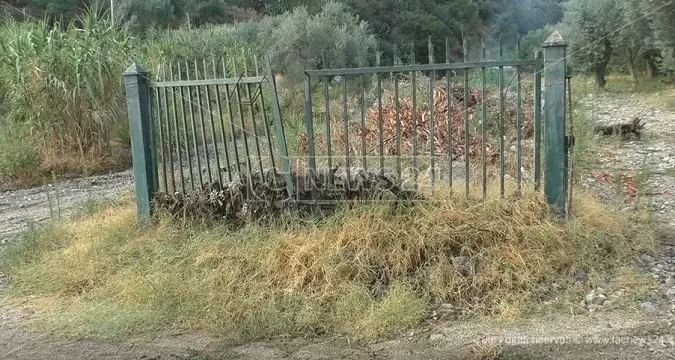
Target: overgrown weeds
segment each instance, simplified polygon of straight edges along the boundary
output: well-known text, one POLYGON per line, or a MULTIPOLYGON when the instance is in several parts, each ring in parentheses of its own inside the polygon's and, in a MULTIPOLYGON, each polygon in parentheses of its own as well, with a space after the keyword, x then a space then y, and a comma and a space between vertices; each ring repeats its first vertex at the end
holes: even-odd
POLYGON ((60 26, 50 29, 39 23, 5 23, 0 30, 0 91, 4 108, 3 129, 7 136, 18 140, 6 144, 0 151, 0 158, 10 161, 14 152, 21 152, 22 146, 31 148, 31 161, 24 159, 15 160, 10 168, 0 167, 0 176, 21 182, 34 182, 42 176, 54 172, 61 174, 95 173, 114 168, 117 163, 130 161, 114 157, 113 141, 122 138, 126 123, 126 110, 121 75, 135 53, 133 39, 129 33, 112 27, 91 13, 81 20, 81 28, 71 24, 62 30, 60 26), (22 129, 20 136, 11 133, 18 127, 22 129), (36 151, 40 161, 34 159, 36 151))
POLYGON ((114 336, 171 327, 201 331, 242 339, 337 335, 366 340, 392 336, 424 322, 428 311, 441 304, 450 304, 465 314, 507 316, 525 312, 539 301, 537 290, 541 284, 554 281, 563 284, 572 281, 565 276, 573 267, 597 274, 623 264, 632 254, 650 246, 648 240, 635 235, 622 213, 608 210, 587 194, 576 193, 576 217, 566 223, 553 220, 541 196, 532 192, 501 201, 498 190, 494 188, 485 203, 438 191, 434 202, 419 202, 407 207, 391 207, 386 201, 343 210, 309 224, 279 217, 275 224, 262 226, 251 223, 234 231, 226 226, 207 227, 191 222, 177 223, 162 215, 154 228, 142 229, 136 226, 135 209, 129 201, 31 235, 31 238, 9 249, 2 265, 12 279, 11 297, 35 296, 31 302, 41 316, 38 325, 54 328, 68 335, 114 336))

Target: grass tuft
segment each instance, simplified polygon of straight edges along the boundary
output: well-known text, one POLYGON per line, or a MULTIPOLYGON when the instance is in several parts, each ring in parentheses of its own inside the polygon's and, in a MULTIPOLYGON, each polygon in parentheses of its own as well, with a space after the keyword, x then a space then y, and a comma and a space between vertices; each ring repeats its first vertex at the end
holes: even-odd
POLYGON ((143 230, 136 225, 135 209, 130 200, 104 207, 100 211, 31 235, 28 240, 10 248, 2 265, 12 278, 11 297, 19 298, 35 296, 31 302, 41 316, 38 325, 57 330, 66 335, 116 336, 170 327, 203 331, 244 340, 327 335, 339 335, 360 340, 373 340, 393 336, 420 324, 431 308, 448 303, 468 314, 520 317, 540 303, 537 292, 539 285, 555 281, 565 284, 570 268, 584 269, 589 274, 601 273, 625 263, 627 257, 650 246, 648 239, 634 236, 625 215, 602 206, 588 194, 576 192, 576 215, 569 223, 553 220, 541 196, 531 191, 502 201, 493 188, 487 201, 469 200, 445 190, 437 191, 435 202, 420 203, 408 208, 395 208, 384 202, 341 211, 312 225, 281 221, 271 228, 252 224, 233 231, 224 226, 208 228, 160 217, 157 226, 143 230))

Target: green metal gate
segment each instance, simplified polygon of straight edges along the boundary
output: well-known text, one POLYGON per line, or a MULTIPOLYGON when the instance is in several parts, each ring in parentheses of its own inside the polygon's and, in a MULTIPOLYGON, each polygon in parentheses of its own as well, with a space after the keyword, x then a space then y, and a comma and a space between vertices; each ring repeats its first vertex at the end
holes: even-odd
POLYGON ((437 63, 429 40, 429 60, 425 65, 415 62, 413 50, 410 65, 396 59, 389 65, 381 64, 379 53, 374 67, 309 70, 305 71, 305 133, 298 138, 299 153, 289 154, 274 75, 268 60, 262 72, 255 58, 252 63, 223 57, 169 64, 158 68, 154 77, 133 64, 125 74, 139 219, 144 222, 152 212, 151 202, 156 192, 183 194, 215 184, 221 185, 247 177, 283 174, 285 191, 290 202, 319 204, 338 200, 324 199, 316 187, 328 185, 319 180, 321 170, 340 171, 348 189, 357 173, 385 177, 412 188, 428 187, 433 192, 440 186, 462 189, 467 196, 487 196, 489 184, 497 184, 500 196, 507 196, 510 189, 517 195, 528 185, 538 191, 542 184, 548 202, 562 215, 566 215, 568 138, 565 133, 566 102, 565 43, 556 31, 543 45, 544 50, 531 59, 503 59, 500 44, 498 60, 488 60, 483 45, 481 62, 451 62, 447 40, 445 62, 437 63), (297 181, 296 175, 309 171, 309 181, 297 181))
POLYGON ((282 167, 286 180, 288 193, 292 195, 292 178, 275 81, 268 62, 265 70, 261 71, 255 57, 252 65, 244 61, 238 64, 234 58, 212 58, 162 65, 153 77, 134 63, 125 74, 134 163, 135 182, 140 219, 147 219, 152 211, 151 202, 156 193, 187 194, 194 190, 219 186, 253 176, 262 178, 282 167))
MULTIPOLYGON (((374 67, 308 70, 305 75, 307 165, 315 180, 323 169, 343 168, 346 173, 341 176, 349 182, 355 172, 372 172, 395 179, 414 188, 427 187, 433 192, 441 185, 462 189, 468 197, 474 192, 486 198, 490 181, 497 183, 501 197, 507 196, 509 184, 516 195, 526 186, 539 190, 542 179, 548 202, 557 207, 560 216, 566 213, 567 155, 567 138, 565 134, 565 44, 555 32, 532 59, 504 60, 500 43, 498 60, 486 60, 485 45, 481 48, 482 60, 477 62, 450 62, 450 43, 446 40, 445 63, 435 63, 431 39, 428 44, 429 59, 425 65, 415 62, 414 45, 409 56, 411 63, 403 65, 396 55, 392 64, 382 65, 379 53, 374 67), (542 75, 546 85, 542 89, 542 75)), ((464 43, 464 54, 469 53, 464 43)))

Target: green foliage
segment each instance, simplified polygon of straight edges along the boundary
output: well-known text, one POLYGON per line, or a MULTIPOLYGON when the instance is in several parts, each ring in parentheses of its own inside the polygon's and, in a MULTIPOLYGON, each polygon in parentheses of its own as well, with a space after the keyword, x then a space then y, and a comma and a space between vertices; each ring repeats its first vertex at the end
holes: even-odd
POLYGON ((177 0, 131 0, 124 3, 122 10, 123 18, 132 30, 139 32, 145 31, 151 28, 165 28, 179 19, 180 15, 180 8, 177 0))
POLYGON ((597 84, 603 88, 605 84, 605 73, 613 52, 613 43, 618 30, 621 25, 617 20, 621 16, 619 5, 613 0, 599 0, 591 2, 584 0, 569 0, 566 5, 566 10, 564 20, 567 38, 570 44, 570 53, 573 66, 584 72, 594 72, 597 84))
POLYGON ((290 76, 297 77, 301 75, 303 70, 322 66, 353 66, 366 63, 368 54, 372 54, 377 45, 375 38, 370 34, 367 24, 347 12, 347 8, 342 3, 332 2, 326 5, 321 12, 313 16, 308 14, 306 8, 299 8, 290 13, 285 14, 262 23, 261 36, 261 42, 272 58, 275 67, 290 76), (328 63, 324 63, 323 59, 327 59, 328 63))
POLYGON ((566 5, 565 18, 564 22, 572 56, 572 64, 576 70, 584 72, 593 72, 599 86, 605 86, 605 74, 610 67, 623 72, 627 69, 631 73, 634 83, 638 81, 640 69, 644 69, 648 77, 654 77, 660 72, 667 73, 675 70, 675 61, 673 57, 675 46, 675 26, 672 21, 675 16, 675 3, 665 0, 622 0, 616 1, 604 0, 598 1, 570 0, 566 5))
POLYGON ((675 17, 675 2, 667 0, 648 0, 641 3, 643 13, 648 14, 651 21, 650 25, 653 32, 655 45, 660 52, 660 62, 661 70, 668 72, 675 72, 675 23, 673 20, 675 17))
POLYGON ((5 129, 0 133, 0 178, 21 179, 28 179, 36 176, 40 165, 40 158, 38 153, 26 136, 25 130, 17 127, 12 131, 5 129))
POLYGON ((502 29, 512 27, 512 30, 516 31, 520 34, 525 34, 529 32, 544 28, 548 24, 555 24, 562 20, 565 0, 504 0, 498 16, 498 21, 499 25, 502 29))
MULTIPOLYGON (((342 65, 344 55, 347 66, 352 66, 365 63, 370 53, 372 55, 377 45, 366 24, 347 12, 347 8, 341 3, 330 2, 318 14, 312 15, 303 7, 281 15, 267 17, 259 21, 251 21, 234 25, 207 26, 199 29, 183 28, 177 31, 157 33, 149 45, 148 56, 150 64, 157 64, 163 61, 180 60, 209 57, 215 54, 228 53, 228 58, 239 57, 243 52, 270 56, 275 69, 290 77, 297 79, 301 77, 304 70, 327 65, 332 66, 342 65), (329 63, 324 65, 324 59, 329 59, 329 63)), ((236 60, 241 64, 242 59, 236 60)))
POLYGON ((38 131, 47 131, 53 140, 66 146, 71 146, 84 153, 94 147, 101 147, 100 139, 105 139, 116 121, 123 121, 126 115, 120 75, 131 61, 133 53, 133 39, 127 32, 115 30, 93 15, 82 19, 82 29, 71 24, 63 31, 56 29, 48 30, 38 24, 26 23, 6 26, 0 34, 2 50, 0 57, 0 73, 3 77, 0 83, 10 109, 6 119, 11 122, 32 124, 38 131))
MULTIPOLYGON (((53 169, 59 172, 84 171, 90 165, 97 171, 105 170, 103 158, 113 158, 109 144, 119 129, 126 126, 126 106, 121 74, 138 52, 134 45, 134 39, 127 31, 110 27, 108 22, 99 20, 95 14, 91 13, 78 20, 78 27, 73 23, 49 29, 42 23, 8 23, 0 27, 0 97, 4 111, 2 128, 20 126, 30 129, 21 140, 8 143, 3 151, 4 161, 21 168, 26 167, 37 173, 35 153, 40 152, 46 173, 53 169), (83 165, 80 160, 88 158, 89 165, 83 165), (53 159, 53 163, 46 164, 45 158, 53 159)), ((11 177, 22 177, 20 172, 12 171, 11 177)))
POLYGON ((528 33, 523 36, 520 40, 519 57, 522 59, 526 59, 533 58, 536 50, 541 49, 541 46, 554 30, 552 26, 547 24, 544 28, 529 31, 528 33))
POLYGON ((39 14, 43 16, 54 16, 70 20, 76 18, 79 14, 90 1, 78 0, 32 0, 28 2, 29 7, 34 14, 39 14))
POLYGON ((450 0, 446 1, 424 0, 398 1, 394 0, 345 0, 353 12, 363 19, 367 20, 372 27, 380 42, 380 47, 387 54, 392 54, 395 48, 399 49, 404 60, 409 61, 407 57, 410 41, 416 41, 415 52, 416 59, 428 59, 427 39, 431 36, 434 41, 434 52, 437 56, 444 53, 444 43, 446 38, 451 38, 451 55, 455 60, 463 58, 462 40, 465 35, 470 44, 474 42, 479 42, 490 34, 489 24, 493 22, 498 14, 500 1, 494 0, 450 0))
MULTIPOLYGON (((416 55, 423 54, 428 58, 428 38, 430 37, 435 42, 434 47, 434 54, 443 54, 444 49, 444 45, 443 41, 450 32, 450 28, 436 16, 428 13, 416 11, 401 13, 400 24, 396 31, 398 34, 397 38, 402 40, 402 44, 414 42, 416 55)), ((426 58, 420 59, 418 56, 417 60, 426 61, 426 58)), ((435 59, 438 60, 445 60, 443 59, 435 59)))

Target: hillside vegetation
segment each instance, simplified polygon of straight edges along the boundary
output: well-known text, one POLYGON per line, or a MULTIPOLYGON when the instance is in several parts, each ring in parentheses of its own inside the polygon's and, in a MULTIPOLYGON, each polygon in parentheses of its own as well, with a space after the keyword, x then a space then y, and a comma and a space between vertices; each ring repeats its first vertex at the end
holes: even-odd
MULTIPOLYGON (((634 83, 641 79, 672 74, 675 31, 669 20, 675 15, 675 3, 664 0, 636 1, 526 0, 419 0, 402 2, 390 0, 281 1, 215 0, 186 1, 178 0, 130 0, 117 2, 111 17, 108 1, 15 0, 0 3, 0 9, 4 14, 0 27, 0 182, 26 187, 56 176, 78 176, 125 168, 130 165, 129 140, 124 90, 121 78, 122 71, 135 60, 152 73, 158 73, 161 64, 225 54, 230 58, 243 60, 243 54, 270 55, 275 70, 287 76, 282 88, 291 100, 284 103, 284 112, 300 115, 303 106, 297 83, 304 69, 322 67, 373 65, 379 50, 385 63, 393 63, 395 54, 405 62, 412 62, 411 47, 417 61, 429 58, 429 48, 440 62, 448 39, 451 60, 479 59, 482 41, 494 59, 500 37, 507 57, 529 57, 554 28, 560 29, 570 44, 570 62, 574 71, 595 76, 597 85, 604 86, 607 72, 631 72, 634 83)), ((288 116, 290 122, 301 116, 288 116)))

